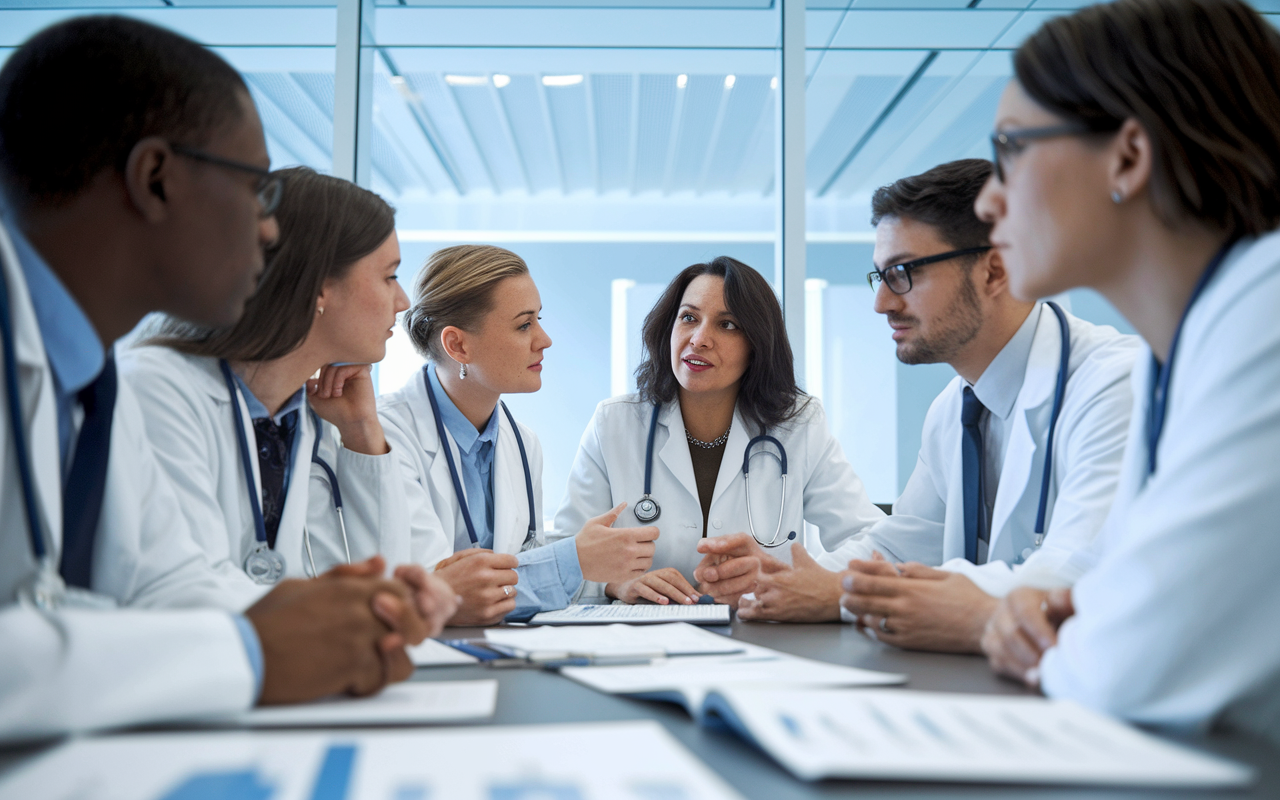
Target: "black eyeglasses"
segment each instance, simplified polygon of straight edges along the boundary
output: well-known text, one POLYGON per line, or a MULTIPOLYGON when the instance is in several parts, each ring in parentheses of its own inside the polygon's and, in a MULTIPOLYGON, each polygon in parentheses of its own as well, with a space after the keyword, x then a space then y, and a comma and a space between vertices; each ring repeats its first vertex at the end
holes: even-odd
POLYGON ((1021 153, 1030 142, 1059 137, 1111 133, 1111 130, 1096 130, 1082 123, 1066 123, 1053 126, 1002 131, 995 131, 990 138, 993 150, 993 157, 992 161, 995 175, 1002 184, 1005 180, 1006 164, 1012 157, 1021 153))
POLYGON ((197 149, 177 144, 169 145, 174 153, 219 167, 241 171, 256 175, 259 179, 255 188, 260 207, 260 213, 263 218, 272 216, 278 208, 283 192, 283 180, 269 170, 249 164, 213 155, 197 149))
POLYGON ((902 295, 910 291, 913 285, 911 275, 914 270, 927 265, 964 256, 983 253, 993 248, 989 245, 955 250, 887 267, 883 270, 877 269, 867 274, 867 280, 872 290, 877 292, 879 282, 883 280, 894 294, 902 295))

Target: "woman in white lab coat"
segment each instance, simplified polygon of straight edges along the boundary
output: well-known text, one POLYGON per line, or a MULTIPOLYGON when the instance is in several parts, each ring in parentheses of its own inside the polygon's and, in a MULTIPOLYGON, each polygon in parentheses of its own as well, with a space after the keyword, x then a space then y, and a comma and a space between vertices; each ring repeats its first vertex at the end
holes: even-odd
POLYGON ((413 304, 403 322, 415 347, 429 363, 397 392, 379 398, 379 411, 387 437, 398 457, 409 516, 408 534, 396 546, 449 582, 463 600, 452 625, 486 625, 566 606, 585 578, 609 580, 642 573, 652 562, 654 530, 611 530, 618 508, 570 529, 579 535, 546 545, 542 524, 542 449, 536 433, 518 421, 501 400, 504 394, 536 392, 541 388, 543 353, 552 343, 540 323, 541 297, 525 263, 517 254, 493 246, 463 245, 440 250, 432 255, 416 279, 413 304))
POLYGON ((1041 687, 1050 697, 1067 699, 1144 724, 1203 728, 1218 721, 1280 738, 1280 638, 1274 634, 1280 611, 1280 538, 1275 535, 1280 510, 1280 328, 1275 321, 1280 302, 1280 161, 1280 34, 1254 10, 1238 0, 1120 0, 1049 21, 1021 46, 1014 59, 1016 73, 996 111, 996 172, 977 201, 978 215, 994 223, 991 240, 1001 250, 1015 294, 1029 299, 1084 285, 1098 289, 1134 326, 1149 346, 1132 373, 1135 401, 1126 455, 1112 512, 1096 544, 1097 563, 1069 590, 1017 589, 1001 602, 982 641, 995 669, 1041 687))
POLYGON ((127 351, 120 359, 121 378, 139 396, 150 437, 195 535, 218 570, 244 571, 261 584, 271 584, 285 577, 303 577, 381 553, 392 564, 409 560, 382 538, 406 527, 404 504, 397 490, 397 469, 378 420, 368 364, 381 360, 398 312, 409 306, 395 275, 400 259, 392 209, 380 197, 353 184, 303 168, 281 170, 285 188, 277 215, 281 235, 267 254, 267 266, 241 320, 229 330, 198 329, 170 319, 152 339, 127 351))
POLYGON ((692 603, 700 599, 692 573, 703 557, 695 549, 702 538, 748 531, 771 553, 789 563, 792 544, 830 549, 883 518, 828 429, 820 402, 798 390, 781 309, 770 285, 752 267, 724 256, 688 267, 671 282, 643 323, 645 358, 638 371, 639 393, 602 401, 585 431, 571 472, 567 495, 555 519, 556 530, 574 530, 588 518, 626 501, 630 503, 617 525, 655 525, 660 532, 652 571, 631 580, 592 586, 584 596, 605 596, 627 602, 692 603), (805 542, 805 522, 818 528, 818 540, 805 542))

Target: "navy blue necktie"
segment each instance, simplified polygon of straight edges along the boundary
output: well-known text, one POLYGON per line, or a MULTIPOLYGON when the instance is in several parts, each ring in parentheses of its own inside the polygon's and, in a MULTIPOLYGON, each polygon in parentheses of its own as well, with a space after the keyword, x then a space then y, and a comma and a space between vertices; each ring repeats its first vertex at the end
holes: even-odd
POLYGON ((79 392, 78 397, 84 411, 84 419, 80 429, 68 477, 63 492, 63 523, 60 573, 67 585, 90 589, 94 543, 105 491, 113 415, 117 392, 117 374, 113 353, 108 350, 102 372, 95 380, 79 392))
POLYGON ((983 444, 980 422, 985 408, 975 395, 971 387, 964 387, 961 418, 963 428, 962 450, 965 546, 965 558, 974 564, 978 563, 978 543, 980 538, 984 540, 985 497, 983 475, 983 444))
POLYGON ((274 549, 287 491, 284 481, 286 471, 292 455, 292 446, 298 415, 297 410, 286 413, 278 426, 272 419, 264 417, 253 420, 258 451, 261 482, 262 510, 268 546, 274 549))

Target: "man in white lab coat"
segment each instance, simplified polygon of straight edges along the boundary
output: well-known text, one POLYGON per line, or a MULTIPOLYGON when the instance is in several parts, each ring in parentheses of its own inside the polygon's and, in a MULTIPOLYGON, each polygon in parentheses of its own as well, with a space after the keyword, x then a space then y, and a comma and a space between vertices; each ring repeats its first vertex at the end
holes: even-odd
MULTIPOLYGON (((406 572, 402 581, 380 580, 380 562, 355 565, 313 581, 287 582, 265 596, 247 579, 214 574, 196 546, 146 440, 136 398, 116 380, 112 343, 152 310, 162 310, 209 326, 226 325, 237 319, 263 265, 262 245, 276 236, 268 156, 259 119, 243 82, 230 66, 199 45, 150 25, 118 17, 88 17, 61 23, 38 34, 12 55, 0 73, 0 180, 6 200, 0 220, 0 362, 4 369, 0 453, 0 741, 30 739, 83 730, 242 710, 254 704, 303 700, 343 691, 367 693, 412 672, 402 646, 427 634, 434 598, 425 576, 406 572)), ((451 613, 451 596, 434 605, 451 613)))
POLYGON ((1129 419, 1129 375, 1138 347, 1137 339, 1056 311, 1045 303, 1021 302, 1010 295, 1001 256, 989 247, 990 226, 977 219, 972 204, 991 171, 990 162, 970 159, 946 164, 878 190, 871 201, 876 228, 875 271, 867 277, 876 288, 876 311, 886 315, 901 362, 910 364, 946 362, 960 373, 934 401, 926 417, 918 462, 892 515, 815 561, 797 552, 790 570, 742 540, 730 545, 704 541, 700 578, 717 594, 755 588, 739 605, 741 618, 810 621, 844 619, 865 624, 883 641, 910 648, 978 652, 983 629, 999 598, 1017 585, 1068 586, 1087 566, 1084 553, 1105 520, 1114 492, 1129 419), (1052 442, 1051 469, 1044 493, 1044 523, 1037 535, 1044 469, 1063 351, 1063 325, 1070 333, 1064 391, 1052 442), (841 569, 851 588, 841 600, 841 569), (749 587, 753 560, 763 566, 749 587))

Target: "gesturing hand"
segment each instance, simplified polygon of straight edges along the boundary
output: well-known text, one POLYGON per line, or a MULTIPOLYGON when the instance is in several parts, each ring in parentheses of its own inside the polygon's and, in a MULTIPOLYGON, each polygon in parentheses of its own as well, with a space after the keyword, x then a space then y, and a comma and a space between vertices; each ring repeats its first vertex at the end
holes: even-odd
POLYGON ((457 626, 484 626, 497 624, 516 608, 517 557, 511 554, 495 553, 487 549, 471 548, 456 553, 438 564, 434 574, 445 582, 462 598, 460 607, 447 624, 457 626))
POLYGON ((993 669, 998 673, 1021 681, 1032 687, 1038 686, 1040 678, 1039 664, 1044 652, 1056 643, 1058 630, 1062 623, 1075 613, 1070 589, 1044 590, 1022 587, 1012 591, 1000 601, 986 626, 981 643, 993 669))
POLYGON ((658 527, 611 528, 627 504, 623 502, 604 514, 589 520, 575 538, 580 566, 584 579, 599 582, 623 582, 642 575, 651 567, 659 531, 658 527))
POLYGON ((842 606, 859 617, 859 624, 880 641, 908 649, 970 653, 980 652, 980 639, 985 626, 998 602, 963 575, 911 563, 896 567, 882 560, 865 561, 856 560, 849 562, 849 571, 843 574, 844 593, 839 601, 842 606))
POLYGON ((809 554, 802 543, 792 543, 792 567, 770 571, 761 571, 755 585, 754 598, 742 598, 738 606, 738 618, 745 620, 769 620, 799 622, 835 621, 839 619, 840 576, 818 564, 809 554))
POLYGON ((769 573, 778 572, 790 568, 785 563, 767 554, 753 537, 744 532, 730 535, 708 538, 698 542, 697 551, 705 555, 693 572, 704 593, 712 595, 718 603, 726 603, 736 608, 742 595, 753 591, 759 574, 763 571, 769 573))

